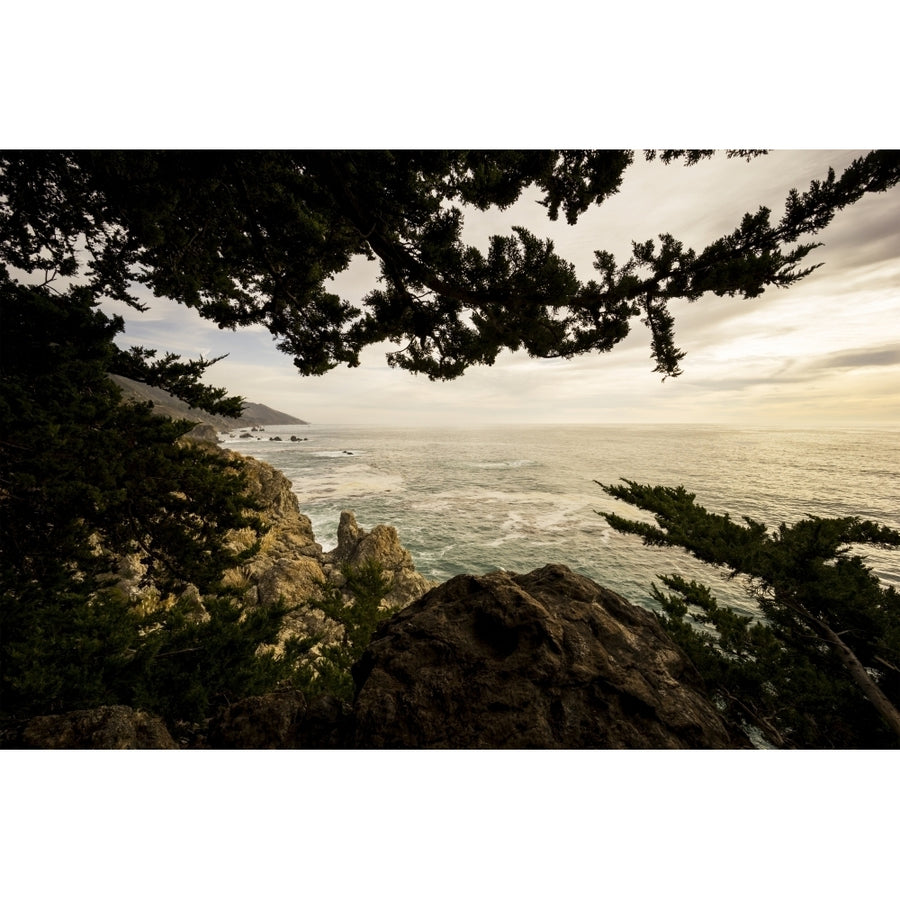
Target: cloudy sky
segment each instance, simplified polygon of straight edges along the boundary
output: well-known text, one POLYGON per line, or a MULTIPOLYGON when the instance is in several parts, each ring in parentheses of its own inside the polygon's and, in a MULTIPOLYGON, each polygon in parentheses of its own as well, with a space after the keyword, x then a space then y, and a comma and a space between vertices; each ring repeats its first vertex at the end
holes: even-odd
MULTIPOLYGON (((635 318, 630 336, 609 353, 562 361, 545 361, 505 352, 492 367, 476 367, 455 382, 439 383, 387 366, 384 347, 367 349, 359 369, 340 368, 322 377, 302 378, 263 328, 224 332, 177 304, 155 299, 148 313, 128 315, 124 343, 144 344, 191 357, 229 355, 210 370, 207 381, 317 424, 357 423, 395 425, 510 423, 701 423, 770 426, 897 426, 900 414, 900 189, 866 198, 842 212, 817 238, 824 243, 807 260, 825 264, 791 289, 771 289, 755 300, 708 297, 674 306, 677 345, 687 352, 680 378, 663 381, 652 371, 647 330, 635 318)), ((776 220, 791 187, 803 189, 833 166, 837 173, 862 151, 783 151, 748 162, 720 156, 692 167, 646 163, 638 156, 617 195, 586 213, 575 227, 549 221, 531 193, 506 212, 466 213, 466 240, 484 249, 491 233, 508 234, 515 223, 554 240, 557 252, 574 263, 581 279, 593 277, 593 250, 611 250, 621 264, 630 256, 631 240, 646 240, 666 231, 697 251, 738 225, 743 214, 766 204, 776 220)), ((358 299, 374 286, 378 268, 360 259, 334 285, 347 299, 358 299)))

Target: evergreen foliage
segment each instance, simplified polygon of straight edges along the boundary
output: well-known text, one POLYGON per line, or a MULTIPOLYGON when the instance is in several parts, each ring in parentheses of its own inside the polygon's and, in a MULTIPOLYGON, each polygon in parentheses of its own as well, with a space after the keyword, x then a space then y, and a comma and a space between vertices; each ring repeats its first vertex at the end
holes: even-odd
POLYGON ((661 608, 660 621, 695 664, 731 721, 756 728, 777 747, 844 748, 899 747, 900 739, 900 597, 893 587, 883 587, 853 547, 863 545, 894 548, 900 545, 900 532, 859 518, 807 518, 792 525, 782 524, 771 534, 764 524, 745 517, 742 525, 726 515, 709 514, 684 488, 654 487, 626 480, 622 485, 601 485, 607 494, 653 514, 656 524, 630 520, 613 513, 601 513, 616 530, 639 536, 649 545, 682 547, 702 561, 749 578, 749 588, 761 615, 751 619, 719 604, 708 587, 672 574, 661 578, 667 594, 653 586, 653 596, 661 608))
MULTIPOLYGON (((628 334, 632 319, 639 318, 649 327, 657 372, 677 376, 684 355, 675 344, 670 301, 705 295, 758 297, 767 286, 788 286, 813 270, 802 263, 817 243, 800 243, 826 226, 836 211, 869 193, 888 190, 900 180, 900 151, 875 151, 854 161, 839 178, 832 170, 802 193, 793 189, 777 223, 765 206, 746 214, 733 230, 699 251, 687 248, 671 234, 633 243, 632 257, 620 264, 608 250, 596 251, 597 280, 579 281, 572 265, 554 252, 553 244, 517 227, 510 236, 493 236, 486 254, 462 241, 463 210, 509 207, 527 187, 537 189, 551 221, 563 215, 569 224, 617 192, 635 155, 629 151, 412 151, 242 152, 104 151, 0 153, 0 256, 17 269, 45 279, 80 276, 85 290, 141 308, 132 285, 145 284, 157 294, 192 307, 224 329, 263 323, 303 374, 320 374, 339 364, 357 365, 362 348, 388 339, 405 345, 388 356, 391 364, 438 379, 458 378, 470 365, 491 364, 504 348, 546 358, 608 351, 628 334), (356 255, 379 260, 383 285, 362 298, 342 298, 328 289, 329 277, 344 270, 356 255)), ((711 155, 710 151, 663 151, 661 162, 694 165, 711 155)), ((183 384, 158 366, 151 366, 163 385, 182 397, 183 384)), ((750 160, 753 151, 735 152, 750 160)))
POLYGON ((366 560, 357 567, 343 566, 344 589, 323 585, 320 597, 311 601, 311 605, 322 610, 328 619, 342 626, 343 631, 340 643, 324 645, 316 656, 309 655, 308 650, 320 638, 316 635, 305 641, 292 643, 287 651, 298 663, 299 679, 303 690, 312 694, 326 693, 348 702, 353 701, 354 685, 351 669, 368 645, 377 626, 394 614, 391 609, 382 607, 382 602, 390 590, 390 584, 378 560, 366 560))
POLYGON ((275 643, 286 609, 281 603, 247 609, 226 594, 208 598, 204 604, 208 617, 198 618, 183 602, 160 617, 159 627, 145 635, 128 677, 128 689, 132 698, 130 705, 158 713, 171 723, 200 723, 219 709, 244 697, 265 693, 292 680, 294 669, 291 661, 278 656, 270 645, 275 643))
POLYGON ((132 346, 126 351, 118 350, 110 367, 115 373, 154 387, 160 387, 188 403, 192 407, 229 418, 241 418, 244 397, 228 396, 226 389, 208 386, 199 381, 209 367, 225 357, 218 357, 208 360, 203 359, 183 361, 177 354, 168 353, 161 359, 156 359, 157 353, 156 349, 132 346))
POLYGON ((222 572, 244 558, 225 547, 222 536, 229 528, 259 527, 234 462, 179 438, 194 424, 153 417, 149 404, 125 404, 106 371, 117 350, 111 342, 122 322, 97 310, 86 293, 53 294, 45 287, 23 287, 0 275, 0 385, 0 420, 6 426, 0 442, 0 685, 4 716, 22 716, 111 703, 137 704, 166 715, 206 715, 215 698, 264 682, 272 670, 271 661, 256 656, 257 645, 270 639, 283 609, 267 610, 263 621, 255 614, 240 619, 235 605, 226 599, 210 604, 206 622, 194 622, 178 599, 191 584, 202 593, 217 592, 222 572), (118 562, 127 555, 139 562, 156 608, 148 610, 116 588, 118 562), (186 652, 195 643, 204 649, 186 652))

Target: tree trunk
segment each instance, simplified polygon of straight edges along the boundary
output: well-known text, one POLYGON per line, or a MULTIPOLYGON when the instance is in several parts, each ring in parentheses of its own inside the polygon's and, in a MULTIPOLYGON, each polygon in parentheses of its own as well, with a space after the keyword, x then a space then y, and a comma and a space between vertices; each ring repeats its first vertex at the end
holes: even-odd
POLYGON ((875 707, 886 723, 900 739, 900 712, 878 686, 854 653, 829 626, 820 620, 810 617, 815 622, 813 626, 820 635, 833 645, 838 656, 851 678, 875 707))

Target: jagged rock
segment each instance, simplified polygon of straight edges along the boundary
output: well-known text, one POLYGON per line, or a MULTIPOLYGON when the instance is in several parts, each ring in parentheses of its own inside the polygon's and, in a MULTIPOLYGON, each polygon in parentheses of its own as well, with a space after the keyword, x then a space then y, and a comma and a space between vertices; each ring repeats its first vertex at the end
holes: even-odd
MULTIPOLYGON (((246 480, 248 494, 261 503, 260 515, 267 529, 256 554, 239 567, 226 573, 225 585, 240 588, 246 605, 269 604, 281 599, 289 608, 275 647, 281 647, 288 638, 315 634, 325 641, 338 640, 342 633, 325 620, 324 614, 310 605, 310 601, 318 598, 327 579, 323 566, 324 560, 321 545, 316 542, 309 518, 302 514, 290 480, 267 463, 228 451, 230 456, 241 463, 246 480)), ((231 546, 238 550, 248 548, 254 540, 253 531, 231 532, 231 546)))
POLYGON ((257 602, 265 604, 272 603, 280 599, 289 607, 279 635, 278 645, 282 645, 286 639, 293 636, 304 637, 311 635, 317 636, 320 642, 329 643, 339 641, 343 634, 343 627, 327 618, 323 612, 309 602, 321 596, 322 587, 325 583, 325 575, 317 560, 309 557, 300 556, 291 559, 285 558, 274 560, 265 568, 256 585, 257 602))
POLYGON ((335 562, 343 562, 348 561, 350 556, 356 552, 361 536, 359 527, 353 511, 342 511, 337 532, 338 546, 329 554, 335 562))
MULTIPOLYGON (((326 555, 315 539, 309 518, 300 513, 298 500, 289 479, 265 462, 222 450, 242 463, 248 493, 263 504, 261 514, 268 530, 257 553, 238 568, 227 573, 226 584, 240 589, 247 605, 268 604, 282 598, 289 609, 275 647, 281 647, 289 637, 316 636, 321 644, 339 641, 343 634, 343 627, 329 619, 313 605, 320 597, 324 585, 341 588, 344 582, 340 569, 345 562, 355 566, 373 558, 381 563, 392 587, 385 603, 397 609, 421 596, 435 584, 417 573, 411 555, 400 544, 396 529, 379 524, 369 533, 359 528, 352 512, 342 514, 338 532, 338 547, 326 555)), ((253 532, 232 532, 231 543, 234 549, 244 549, 252 544, 253 532)))
POLYGON ((203 623, 209 621, 210 615, 202 601, 200 593, 197 587, 190 583, 181 595, 179 599, 185 610, 187 617, 191 620, 198 623, 203 623))
MULTIPOLYGON (((261 504, 260 515, 267 529, 257 553, 244 567, 251 570, 254 580, 258 581, 266 570, 279 560, 302 557, 306 560, 322 561, 322 547, 316 542, 309 518, 300 512, 298 500, 292 489, 292 484, 282 473, 262 461, 229 452, 231 457, 240 462, 247 484, 247 493, 261 504)), ((231 538, 234 549, 243 549, 252 543, 253 535, 249 530, 244 532, 231 532, 231 538)), ((324 577, 320 570, 315 574, 321 581, 324 577)))
MULTIPOLYGON (((409 552, 400 545, 396 528, 379 524, 369 533, 359 528, 352 512, 343 513, 338 531, 338 548, 326 555, 315 538, 309 518, 300 512, 299 502, 289 479, 268 463, 211 445, 208 452, 221 454, 241 468, 245 478, 247 494, 260 504, 259 514, 266 529, 256 553, 237 567, 226 572, 223 581, 225 587, 238 590, 246 605, 270 604, 282 598, 289 609, 276 645, 280 648, 288 638, 315 635, 324 643, 340 640, 344 631, 310 603, 320 598, 323 586, 342 587, 341 564, 357 566, 369 559, 380 561, 392 587, 385 604, 397 609, 421 596, 435 584, 417 573, 409 552)), ((123 596, 142 603, 148 613, 161 602, 174 602, 175 598, 161 598, 154 585, 145 583, 147 570, 139 553, 118 560, 118 571, 111 574, 111 580, 123 596)), ((248 550, 256 542, 256 534, 250 527, 226 534, 226 543, 234 552, 248 550)), ((206 617, 203 599, 195 587, 190 584, 184 593, 200 621, 206 617)))
POLYGON ((339 701, 327 696, 308 699, 297 691, 285 691, 244 699, 233 704, 211 721, 208 736, 209 746, 214 749, 337 749, 347 746, 351 720, 339 701))
POLYGON ((324 574, 316 559, 302 556, 294 559, 286 558, 275 559, 268 564, 258 578, 257 585, 259 602, 267 605, 282 599, 290 607, 307 602, 317 591, 324 582, 324 574))
POLYGON ((230 457, 241 462, 243 471, 247 482, 247 492, 263 504, 263 513, 269 524, 278 526, 283 530, 288 530, 304 539, 305 543, 314 543, 315 539, 309 518, 301 514, 297 495, 293 492, 292 483, 282 473, 265 462, 233 452, 228 452, 230 457))
POLYGON ((383 624, 353 672, 358 691, 354 707, 357 747, 379 748, 723 748, 749 745, 729 733, 707 698, 695 669, 649 613, 561 565, 550 565, 523 576, 501 572, 483 576, 460 575, 439 586, 383 624))
POLYGON ((21 745, 28 749, 178 749, 178 744, 174 740, 160 718, 140 710, 134 710, 126 706, 105 706, 94 709, 73 711, 62 715, 41 716, 29 721, 22 732, 21 745))
POLYGON ((416 572, 411 554, 401 545, 396 527, 378 524, 369 533, 360 528, 352 511, 342 511, 339 524, 337 547, 325 556, 326 563, 332 564, 331 582, 341 584, 340 569, 342 565, 358 566, 367 561, 374 560, 382 565, 386 577, 390 580, 391 589, 386 598, 387 605, 399 609, 416 600, 437 584, 416 572))

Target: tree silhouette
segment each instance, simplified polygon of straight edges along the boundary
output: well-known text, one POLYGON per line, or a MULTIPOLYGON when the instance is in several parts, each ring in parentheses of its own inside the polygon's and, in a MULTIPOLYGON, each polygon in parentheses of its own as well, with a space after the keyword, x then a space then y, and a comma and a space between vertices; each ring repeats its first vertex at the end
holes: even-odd
MULTIPOLYGON (((732 231, 699 250, 687 248, 671 234, 633 244, 631 257, 620 264, 608 250, 595 251, 596 278, 582 282, 551 244, 521 227, 492 237, 486 254, 461 240, 464 211, 509 207, 528 186, 539 189, 549 219, 574 224, 590 206, 601 204, 618 190, 635 155, 629 150, 576 151, 34 152, 0 154, 0 257, 18 270, 48 279, 78 276, 93 298, 112 297, 139 307, 132 285, 141 283, 226 328, 262 323, 303 374, 322 374, 340 363, 357 366, 362 348, 388 339, 404 345, 387 357, 391 364, 438 379, 458 378, 470 365, 493 363, 503 348, 546 358, 609 351, 628 334, 633 318, 648 325, 656 372, 676 377, 684 354, 675 344, 671 300, 697 300, 705 295, 756 297, 769 285, 789 286, 816 268, 802 263, 816 243, 799 243, 828 225, 836 211, 867 194, 893 188, 900 176, 900 151, 875 151, 854 161, 838 178, 832 170, 805 190, 792 190, 777 222, 766 207, 747 213, 732 231), (328 289, 328 278, 344 270, 356 255, 379 261, 382 285, 362 297, 342 298, 328 289)), ((712 155, 712 151, 650 151, 647 158, 693 165, 712 155)), ((754 151, 731 151, 751 159, 754 151)))

